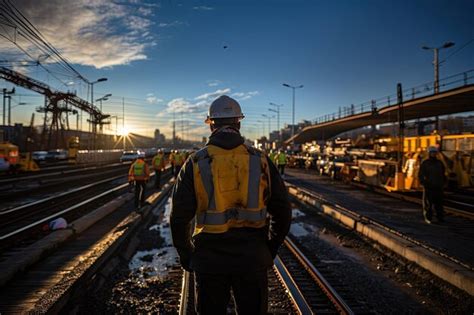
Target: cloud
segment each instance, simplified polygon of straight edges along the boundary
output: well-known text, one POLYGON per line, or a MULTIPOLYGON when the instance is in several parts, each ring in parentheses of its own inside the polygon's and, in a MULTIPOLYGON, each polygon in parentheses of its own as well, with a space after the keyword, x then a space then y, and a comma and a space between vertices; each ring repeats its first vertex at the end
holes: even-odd
POLYGON ((150 104, 157 104, 163 102, 163 99, 158 98, 152 93, 148 93, 146 99, 146 101, 150 104))
POLYGON ((223 89, 219 89, 213 92, 203 94, 198 96, 193 99, 195 100, 203 100, 214 99, 222 95, 227 94, 231 92, 231 90, 230 88, 227 88, 223 89))
POLYGON ((207 82, 209 87, 214 87, 220 85, 222 82, 219 80, 210 80, 208 81, 207 82))
POLYGON ((249 92, 237 92, 232 94, 231 96, 235 98, 239 101, 242 101, 247 100, 251 98, 260 94, 259 91, 251 91, 249 92))
MULTIPOLYGON (((36 1, 26 0, 16 0, 15 5, 32 23, 54 47, 58 49, 64 57, 68 59, 71 63, 102 68, 128 64, 134 61, 148 59, 145 50, 155 42, 150 39, 150 30, 153 22, 150 18, 153 14, 153 6, 142 1, 136 0, 125 2, 114 2, 106 0, 55 0, 43 1, 40 6, 36 1)), ((22 37, 18 35, 18 44, 34 57, 38 58, 42 52, 36 47, 22 37)), ((20 50, 14 49, 14 45, 4 40, 0 44, 0 53, 19 54, 20 50)), ((8 27, 4 27, 0 29, 0 34, 4 35, 9 32, 8 27)), ((5 17, 0 17, 0 22, 4 21, 5 17)), ((51 57, 45 62, 53 62, 51 57)))
POLYGON ((210 11, 215 9, 213 7, 205 6, 194 6, 193 8, 194 10, 205 11, 210 11))
POLYGON ((169 23, 163 22, 162 22, 158 24, 159 27, 164 28, 169 27, 173 27, 178 26, 186 24, 185 23, 177 20, 169 23))

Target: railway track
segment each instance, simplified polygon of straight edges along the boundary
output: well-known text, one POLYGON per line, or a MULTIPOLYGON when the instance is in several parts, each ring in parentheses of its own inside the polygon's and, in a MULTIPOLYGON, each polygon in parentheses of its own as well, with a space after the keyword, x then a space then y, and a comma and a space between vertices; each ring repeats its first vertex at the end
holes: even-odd
MULTIPOLYGON (((474 270, 474 268, 470 261, 462 261, 452 255, 446 253, 441 249, 435 247, 424 241, 419 240, 388 225, 380 221, 370 217, 360 214, 355 211, 339 205, 334 205, 338 208, 358 219, 358 220, 372 224, 392 234, 402 238, 412 243, 417 246, 424 248, 433 253, 441 257, 447 258, 447 259, 468 269, 474 270)), ((311 185, 302 183, 296 186, 290 183, 286 183, 291 187, 297 187, 297 189, 305 195, 315 200, 318 200, 323 202, 327 202, 323 197, 313 192, 311 185)))
POLYGON ((56 173, 32 175, 32 176, 15 179, 9 179, 5 181, 0 181, 1 188, 0 193, 0 198, 5 201, 11 201, 17 199, 22 199, 36 195, 47 193, 57 190, 59 188, 70 188, 88 181, 93 182, 105 178, 119 174, 126 174, 129 164, 114 164, 103 167, 93 167, 81 169, 77 169, 56 173))
POLYGON ((94 209, 100 204, 112 199, 128 187, 128 183, 112 184, 117 178, 101 181, 92 185, 88 185, 81 187, 82 191, 71 191, 75 195, 70 198, 71 193, 59 194, 61 195, 46 198, 37 202, 33 202, 33 205, 27 205, 5 211, 0 214, 0 218, 7 217, 0 223, 0 248, 7 246, 12 242, 22 240, 32 234, 39 233, 42 225, 58 217, 63 217, 69 222, 77 218, 86 212, 94 209), (96 190, 97 187, 106 184, 104 188, 96 190))
MULTIPOLYGON (((292 308, 283 311, 287 313, 306 314, 354 314, 349 306, 329 282, 325 279, 323 275, 297 247, 288 237, 275 260, 275 265, 273 269, 274 274, 279 281, 272 281, 272 273, 269 273, 269 291, 274 292, 272 286, 282 286, 291 302, 292 308)), ((194 314, 194 278, 192 273, 187 272, 183 272, 181 284, 181 293, 179 303, 179 314, 194 314)), ((277 297, 269 295, 269 300, 282 299, 280 296, 277 297)))
MULTIPOLYGON (((450 214, 464 217, 469 219, 474 220, 474 204, 459 200, 455 194, 449 193, 445 193, 446 195, 444 199, 444 208, 445 212, 450 214)), ((421 195, 411 195, 403 193, 397 192, 389 192, 381 188, 371 186, 361 183, 351 182, 350 184, 355 187, 363 189, 372 191, 376 193, 388 196, 396 199, 406 201, 420 205, 422 205, 423 200, 421 195)))
POLYGON ((41 234, 41 227, 48 222, 59 217, 63 217, 70 222, 121 194, 129 188, 126 176, 121 170, 120 174, 97 181, 51 196, 33 202, 9 209, 0 211, 0 248, 8 247, 12 244, 28 238, 32 235, 41 234))
MULTIPOLYGON (((150 206, 144 208, 140 214, 132 212, 126 204, 114 204, 107 214, 102 213, 103 217, 84 223, 89 227, 83 227, 78 237, 71 236, 66 240, 55 240, 68 245, 50 248, 47 255, 40 255, 33 253, 34 265, 30 262, 29 269, 23 269, 10 271, 10 277, 2 280, 6 285, 0 288, 0 313, 52 313, 73 312, 77 305, 77 301, 89 290, 95 290, 103 276, 108 274, 120 259, 128 260, 138 244, 132 240, 138 231, 149 224, 154 208, 161 208, 168 197, 171 190, 171 181, 168 181, 160 192, 150 190, 147 194, 150 206)), ((166 181, 168 176, 162 179, 166 181)))

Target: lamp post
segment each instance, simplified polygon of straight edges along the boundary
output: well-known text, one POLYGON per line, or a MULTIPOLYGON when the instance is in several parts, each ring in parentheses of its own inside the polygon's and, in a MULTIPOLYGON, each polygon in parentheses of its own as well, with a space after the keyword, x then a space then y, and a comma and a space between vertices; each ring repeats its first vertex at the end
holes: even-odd
POLYGON ((270 140, 271 126, 271 118, 272 118, 276 117, 274 116, 275 115, 271 116, 264 114, 262 114, 262 117, 264 117, 268 119, 268 129, 269 135, 268 139, 270 140))
POLYGON ((271 108, 267 109, 270 111, 277 113, 277 128, 279 135, 279 140, 281 143, 281 138, 280 121, 280 107, 282 107, 285 105, 281 104, 276 104, 271 102, 268 104, 277 108, 276 110, 271 108))
POLYGON ((102 113, 102 101, 104 101, 109 100, 107 99, 113 95, 109 93, 109 94, 104 95, 102 98, 96 99, 96 102, 100 102, 100 110, 102 113))
POLYGON ((435 94, 439 93, 439 66, 440 62, 438 61, 439 59, 439 50, 442 49, 451 47, 455 45, 453 42, 446 42, 441 46, 437 47, 433 47, 423 46, 422 49, 427 50, 432 50, 434 53, 433 65, 434 67, 434 92, 435 94))
POLYGON ((257 120, 258 123, 262 123, 262 137, 266 136, 265 135, 265 122, 261 120, 257 120))
POLYGON ((115 118, 115 138, 117 138, 118 132, 118 121, 119 119, 123 119, 123 117, 119 117, 118 115, 113 115, 109 117, 111 118, 115 118))
POLYGON ((7 118, 6 109, 6 101, 8 98, 8 126, 12 125, 11 124, 11 94, 14 94, 15 92, 15 88, 11 88, 13 89, 9 91, 5 88, 2 90, 3 94, 3 125, 7 124, 6 123, 6 116, 7 118))
POLYGON ((284 83, 282 85, 286 87, 291 88, 293 93, 292 94, 292 132, 291 136, 293 137, 294 135, 295 117, 295 90, 301 88, 303 88, 303 85, 296 86, 292 86, 288 84, 284 83))
POLYGON ((18 102, 16 105, 12 106, 11 105, 11 96, 6 96, 9 98, 8 115, 8 123, 9 127, 11 124, 11 109, 17 107, 17 106, 21 106, 28 105, 28 103, 24 102, 18 102))
MULTIPOLYGON (((103 77, 104 78, 99 78, 98 80, 90 82, 88 82, 91 88, 91 103, 93 107, 94 105, 94 86, 96 83, 103 82, 108 80, 107 78, 103 77)), ((89 125, 89 131, 90 129, 90 123, 89 125)))

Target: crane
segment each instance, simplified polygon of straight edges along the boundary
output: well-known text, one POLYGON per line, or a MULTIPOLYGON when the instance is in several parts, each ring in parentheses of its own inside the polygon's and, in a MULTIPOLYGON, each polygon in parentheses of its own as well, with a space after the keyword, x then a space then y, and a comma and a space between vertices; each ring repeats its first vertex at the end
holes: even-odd
POLYGON ((40 113, 44 113, 44 119, 43 128, 41 136, 41 147, 50 149, 53 135, 55 139, 54 145, 56 149, 59 144, 59 137, 61 134, 61 145, 65 145, 64 130, 69 130, 68 113, 73 112, 73 107, 83 111, 90 115, 89 121, 92 125, 92 133, 94 137, 94 147, 97 133, 97 126, 110 123, 109 119, 110 115, 104 113, 97 107, 85 100, 70 92, 63 92, 52 89, 49 85, 8 68, 0 66, 0 78, 26 89, 34 91, 45 96, 45 102, 44 106, 37 107, 36 111, 40 113))

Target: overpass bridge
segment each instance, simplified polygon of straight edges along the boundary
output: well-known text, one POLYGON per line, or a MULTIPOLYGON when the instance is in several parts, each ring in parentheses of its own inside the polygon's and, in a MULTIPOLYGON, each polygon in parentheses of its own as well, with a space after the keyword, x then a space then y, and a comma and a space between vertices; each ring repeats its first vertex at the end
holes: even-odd
MULTIPOLYGON (((433 83, 431 82, 408 89, 402 90, 405 100, 402 104, 404 121, 410 120, 465 112, 474 111, 474 70, 472 70, 440 80, 440 93, 433 94, 433 83)), ((286 143, 303 143, 315 140, 324 140, 329 139, 341 133, 366 126, 388 123, 398 121, 399 105, 395 94, 346 108, 342 111, 320 117, 313 121, 313 125, 306 127, 289 139, 286 143)))

